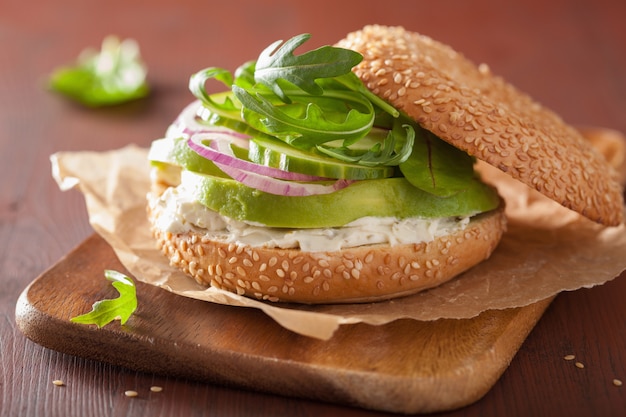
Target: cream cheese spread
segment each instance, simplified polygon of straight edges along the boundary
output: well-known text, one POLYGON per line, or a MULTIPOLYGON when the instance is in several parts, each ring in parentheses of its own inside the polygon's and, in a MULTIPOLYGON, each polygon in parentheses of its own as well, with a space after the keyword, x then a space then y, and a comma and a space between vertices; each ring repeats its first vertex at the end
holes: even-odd
POLYGON ((428 242, 440 236, 450 234, 465 228, 470 221, 469 217, 461 218, 441 218, 435 219, 413 218, 399 219, 392 217, 366 217, 358 219, 340 228, 299 229, 287 229, 267 227, 259 224, 252 224, 239 221, 223 216, 196 201, 185 192, 182 186, 168 188, 158 199, 152 199, 151 209, 158 213, 156 226, 161 230, 175 234, 190 231, 198 232, 207 235, 211 240, 248 245, 255 247, 280 248, 298 248, 305 251, 334 251, 346 248, 375 244, 386 244, 393 245, 428 242))

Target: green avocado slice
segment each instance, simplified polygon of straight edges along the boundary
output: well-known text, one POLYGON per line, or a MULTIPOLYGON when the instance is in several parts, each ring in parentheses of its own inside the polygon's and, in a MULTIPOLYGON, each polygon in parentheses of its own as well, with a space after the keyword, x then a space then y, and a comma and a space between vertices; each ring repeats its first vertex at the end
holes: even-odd
POLYGON ((209 160, 201 156, 192 150, 187 144, 187 140, 181 136, 177 138, 166 138, 154 140, 151 144, 148 154, 148 160, 152 163, 164 163, 178 166, 189 171, 218 176, 224 176, 223 172, 209 160))
POLYGON ((369 216, 406 218, 411 217, 433 218, 459 216, 469 216, 497 208, 500 202, 497 192, 491 187, 476 179, 464 190, 448 197, 439 197, 416 188, 403 178, 391 178, 361 181, 356 182, 341 190, 328 194, 299 197, 290 197, 270 194, 253 189, 231 179, 183 171, 181 178, 182 185, 194 198, 207 207, 235 220, 259 223, 270 227, 293 228, 311 228, 340 227, 359 218, 369 216))

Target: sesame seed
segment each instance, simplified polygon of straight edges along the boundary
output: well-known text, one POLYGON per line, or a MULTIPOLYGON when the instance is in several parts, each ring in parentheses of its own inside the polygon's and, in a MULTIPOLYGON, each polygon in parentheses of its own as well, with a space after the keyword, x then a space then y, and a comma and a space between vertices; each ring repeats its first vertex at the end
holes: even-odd
POLYGON ((138 396, 138 392, 133 390, 128 390, 124 392, 124 395, 128 397, 136 397, 138 396))
POLYGON ((614 386, 620 387, 624 384, 623 383, 620 379, 613 379, 613 381, 612 382, 614 386))
POLYGON ((567 360, 568 361, 574 360, 575 359, 575 355, 571 354, 567 354, 569 355, 565 355, 563 359, 567 360))
POLYGON ((151 392, 162 392, 163 388, 159 386, 151 386, 150 389, 151 392))
POLYGON ((60 380, 57 379, 52 381, 52 384, 56 386, 64 386, 64 382, 61 380, 60 380))
POLYGON ((575 366, 578 368, 583 369, 585 367, 583 363, 579 362, 575 362, 575 366))

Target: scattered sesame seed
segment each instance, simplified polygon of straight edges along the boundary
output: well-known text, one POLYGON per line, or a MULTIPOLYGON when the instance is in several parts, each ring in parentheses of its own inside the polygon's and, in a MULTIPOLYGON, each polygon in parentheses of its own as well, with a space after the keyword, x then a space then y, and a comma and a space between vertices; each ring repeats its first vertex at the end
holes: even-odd
POLYGON ((575 362, 575 366, 578 368, 583 369, 585 367, 583 363, 579 362, 575 362))
POLYGON ((52 381, 52 384, 56 386, 63 386, 65 385, 63 381, 57 379, 52 381))
POLYGON ((151 392, 162 392, 163 388, 159 386, 151 386, 150 389, 151 392))
POLYGON ((138 392, 133 390, 128 390, 124 392, 124 395, 128 397, 136 397, 138 396, 138 392))
POLYGON ((567 354, 569 355, 565 355, 564 358, 565 360, 570 361, 575 359, 575 355, 571 354, 567 354))
POLYGON ((620 387, 624 384, 623 383, 620 379, 613 379, 613 381, 612 382, 614 386, 620 387))

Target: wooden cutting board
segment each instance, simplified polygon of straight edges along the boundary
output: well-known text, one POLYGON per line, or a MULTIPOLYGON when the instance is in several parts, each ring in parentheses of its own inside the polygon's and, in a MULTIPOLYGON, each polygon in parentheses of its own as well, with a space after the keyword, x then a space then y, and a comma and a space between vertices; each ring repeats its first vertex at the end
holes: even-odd
POLYGON ((450 410, 478 401, 497 381, 551 301, 547 300, 527 307, 498 311, 488 311, 473 319, 426 322, 400 320, 379 327, 363 324, 342 326, 328 342, 298 335, 282 328, 261 312, 253 309, 225 306, 181 297, 150 285, 137 282, 138 310, 123 327, 116 322, 102 328, 72 323, 69 319, 90 310, 95 301, 118 296, 104 276, 104 269, 112 269, 126 273, 112 250, 102 238, 94 234, 30 284, 22 293, 16 305, 16 321, 22 332, 33 341, 47 348, 136 370, 291 396, 314 399, 370 409, 403 413, 414 413, 450 410))

